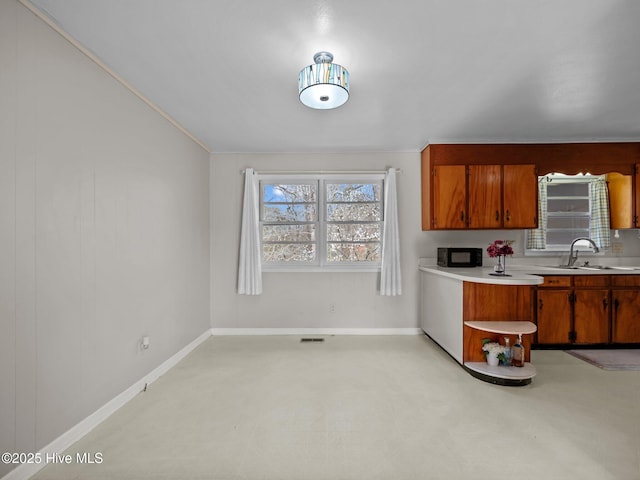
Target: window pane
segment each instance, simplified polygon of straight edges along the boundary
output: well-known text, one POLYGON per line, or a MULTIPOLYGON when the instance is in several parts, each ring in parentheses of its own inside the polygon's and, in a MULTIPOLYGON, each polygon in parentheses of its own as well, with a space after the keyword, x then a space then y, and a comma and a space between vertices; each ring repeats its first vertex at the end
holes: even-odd
POLYGON ((268 242, 313 242, 316 238, 316 228, 315 224, 304 224, 300 225, 263 225, 263 241, 268 242))
POLYGON ((585 230, 569 230, 547 231, 547 245, 569 245, 575 238, 580 237, 589 237, 589 229, 585 230))
POLYGON ((381 185, 377 183, 373 184, 352 184, 327 184, 327 202, 379 202, 381 198, 380 193, 381 185))
POLYGON ((298 204, 264 204, 263 209, 263 220, 267 222, 281 222, 285 223, 306 222, 315 222, 317 218, 316 205, 298 204))
POLYGON ((338 266, 342 263, 379 264, 381 255, 381 241, 383 214, 382 204, 383 188, 383 179, 377 176, 375 180, 361 182, 354 176, 347 176, 342 180, 331 180, 321 175, 317 178, 284 175, 280 178, 269 177, 261 181, 261 234, 263 262, 277 268, 278 264, 325 266, 329 264, 338 266))
POLYGON ((569 196, 573 197, 580 196, 587 197, 589 196, 588 183, 554 183, 552 182, 547 185, 547 189, 548 197, 563 196, 569 196))
POLYGON ((327 224, 327 239, 330 241, 345 241, 349 242, 364 241, 379 241, 381 237, 381 224, 377 223, 368 223, 364 224, 327 224))
POLYGON ((553 199, 549 198, 547 204, 549 213, 554 212, 589 212, 589 199, 553 199))
POLYGON ((287 203, 310 202, 312 203, 316 201, 316 184, 263 184, 263 202, 282 202, 287 203))
POLYGON ((571 216, 553 217, 549 216, 547 220, 547 228, 550 229, 564 228, 573 229, 589 229, 589 216, 575 217, 571 216))
POLYGON ((314 244, 296 244, 263 244, 263 258, 265 262, 298 262, 311 263, 315 261, 316 257, 316 248, 314 244))
POLYGON ((346 204, 327 204, 327 221, 381 221, 382 219, 380 203, 346 204))
POLYGON ((330 262, 375 262, 380 261, 380 243, 343 244, 335 243, 330 243, 327 247, 327 260, 330 262))

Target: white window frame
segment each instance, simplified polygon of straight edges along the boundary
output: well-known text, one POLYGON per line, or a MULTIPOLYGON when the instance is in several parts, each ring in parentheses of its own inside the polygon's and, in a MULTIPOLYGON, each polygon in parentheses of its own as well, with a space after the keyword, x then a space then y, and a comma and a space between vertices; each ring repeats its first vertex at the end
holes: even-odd
MULTIPOLYGON (((570 252, 570 244, 548 244, 544 250, 536 249, 527 249, 529 230, 525 230, 525 237, 524 241, 525 247, 525 255, 530 256, 540 256, 551 255, 555 256, 570 252)), ((549 174, 544 177, 550 177, 554 183, 583 183, 588 184, 601 178, 601 175, 580 174, 578 175, 549 174)), ((585 241, 581 241, 576 244, 577 247, 587 247, 585 255, 604 255, 602 248, 598 254, 591 251, 591 247, 589 243, 585 241)), ((591 223, 591 199, 589 195, 589 214, 586 215, 591 223)), ((540 177, 539 181, 548 181, 544 178, 540 177)), ((583 236, 589 237, 589 233, 587 228, 587 234, 583 236)), ((547 203, 550 197, 547 194, 547 203)), ((549 216, 549 212, 547 212, 547 219, 549 216)))
POLYGON ((260 250, 263 251, 263 205, 264 197, 263 184, 300 184, 317 182, 317 204, 318 212, 316 236, 316 259, 315 263, 301 262, 267 262, 263 260, 262 267, 263 272, 329 272, 333 271, 350 272, 381 272, 381 260, 374 262, 328 262, 327 257, 327 224, 332 222, 327 221, 326 183, 365 184, 378 183, 380 187, 380 204, 381 218, 380 222, 370 221, 363 221, 363 223, 381 223, 380 248, 381 253, 384 224, 384 173, 308 174, 258 174, 260 201, 260 250))

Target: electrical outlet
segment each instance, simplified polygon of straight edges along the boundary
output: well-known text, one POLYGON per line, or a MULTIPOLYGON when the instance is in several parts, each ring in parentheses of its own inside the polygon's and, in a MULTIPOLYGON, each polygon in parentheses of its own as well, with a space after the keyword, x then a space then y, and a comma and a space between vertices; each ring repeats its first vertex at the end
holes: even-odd
POLYGON ((329 307, 329 313, 335 313, 335 306, 334 304, 330 304, 329 307))

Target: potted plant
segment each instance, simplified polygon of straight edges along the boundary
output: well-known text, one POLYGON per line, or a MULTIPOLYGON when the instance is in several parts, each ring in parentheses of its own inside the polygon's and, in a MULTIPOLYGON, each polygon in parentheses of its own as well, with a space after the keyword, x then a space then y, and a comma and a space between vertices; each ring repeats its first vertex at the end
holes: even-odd
POLYGON ((484 339, 483 342, 482 349, 486 358, 487 362, 490 366, 497 366, 501 359, 504 363, 506 360, 505 354, 506 350, 506 347, 500 344, 489 339, 484 339))

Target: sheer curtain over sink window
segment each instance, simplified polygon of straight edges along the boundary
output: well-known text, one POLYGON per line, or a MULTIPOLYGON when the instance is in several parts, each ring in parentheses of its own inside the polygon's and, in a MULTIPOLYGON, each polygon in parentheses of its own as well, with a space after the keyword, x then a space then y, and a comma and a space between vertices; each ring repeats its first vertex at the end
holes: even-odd
POLYGON ((604 176, 550 174, 539 178, 539 228, 526 231, 527 252, 565 252, 569 250, 571 242, 576 238, 583 237, 591 238, 600 248, 610 247, 610 221, 607 182, 604 176))
MULTIPOLYGON (((396 170, 391 169, 387 172, 283 173, 260 173, 256 175, 258 183, 250 188, 258 192, 257 215, 253 215, 253 210, 243 207, 242 239, 256 237, 244 231, 256 230, 259 241, 260 262, 242 260, 245 254, 251 259, 255 253, 255 244, 241 240, 240 266, 255 265, 265 271, 278 272, 313 271, 364 271, 381 272, 380 294, 385 295, 399 295, 401 291, 399 241, 397 210, 396 170)), ((245 180, 245 202, 255 204, 247 195, 247 185, 245 180)), ((251 277, 241 271, 238 279, 251 277)), ((253 276, 262 275, 260 270, 256 268, 253 276)))

